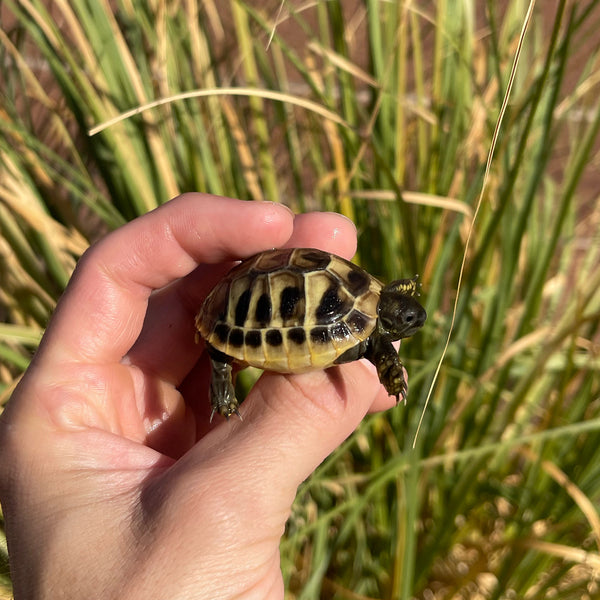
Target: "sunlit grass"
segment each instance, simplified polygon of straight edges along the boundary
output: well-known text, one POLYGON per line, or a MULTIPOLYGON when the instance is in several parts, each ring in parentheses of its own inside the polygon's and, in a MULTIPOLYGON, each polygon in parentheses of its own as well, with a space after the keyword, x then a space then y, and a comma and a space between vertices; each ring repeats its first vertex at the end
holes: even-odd
POLYGON ((0 29, 0 67, 5 89, 0 101, 0 348, 0 393, 5 401, 35 349, 48 318, 78 258, 91 240, 183 191, 196 190, 254 200, 281 200, 296 210, 337 210, 355 220, 360 234, 357 261, 384 280, 419 273, 429 319, 424 330, 401 347, 410 375, 409 405, 371 418, 302 485, 282 545, 282 565, 289 598, 455 598, 459 597, 580 598, 598 594, 600 471, 600 211, 597 194, 600 64, 600 2, 538 4, 527 37, 467 257, 453 336, 413 451, 412 446, 421 411, 449 330, 460 266, 492 138, 528 2, 511 0, 503 12, 494 3, 454 2, 354 2, 278 3, 268 10, 259 2, 129 4, 70 0, 48 13, 45 2, 5 2, 17 24, 0 29))

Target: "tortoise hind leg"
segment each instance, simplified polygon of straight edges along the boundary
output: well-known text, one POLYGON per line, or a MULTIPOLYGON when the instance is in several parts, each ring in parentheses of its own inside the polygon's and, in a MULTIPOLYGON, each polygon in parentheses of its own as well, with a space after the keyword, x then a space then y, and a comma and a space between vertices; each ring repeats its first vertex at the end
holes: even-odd
POLYGON ((396 402, 405 401, 408 389, 403 366, 394 347, 389 339, 379 335, 375 335, 370 338, 368 347, 364 356, 376 366, 379 378, 389 395, 396 397, 396 402))
POLYGON ((239 404, 236 398, 233 380, 231 363, 227 361, 227 357, 223 354, 208 346, 212 370, 210 384, 210 401, 212 408, 212 412, 210 418, 211 422, 216 412, 228 419, 234 413, 241 417, 239 411, 239 404))
POLYGON ((211 359, 212 373, 210 387, 210 399, 212 410, 210 421, 217 412, 228 419, 234 413, 241 417, 238 410, 239 404, 235 395, 235 391, 232 379, 232 364, 219 362, 211 359))

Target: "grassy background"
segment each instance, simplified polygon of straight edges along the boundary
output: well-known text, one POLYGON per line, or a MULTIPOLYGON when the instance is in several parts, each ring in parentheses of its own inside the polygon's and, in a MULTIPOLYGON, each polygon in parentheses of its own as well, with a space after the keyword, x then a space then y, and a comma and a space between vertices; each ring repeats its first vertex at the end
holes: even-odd
MULTIPOLYGON (((599 167, 600 2, 538 2, 525 44, 508 110, 498 141, 488 185, 472 235, 451 343, 414 449, 413 438, 450 325, 459 271, 493 133, 528 3, 520 0, 494 1, 389 2, 374 0, 304 2, 183 1, 132 3, 127 0, 50 2, 7 0, 1 5, 0 54, 0 395, 4 403, 27 364, 79 254, 97 237, 184 191, 196 190, 248 199, 283 201, 295 210, 337 210, 355 220, 359 231, 358 262, 384 280, 420 273, 429 321, 421 333, 402 347, 411 382, 409 406, 367 418, 357 433, 332 455, 300 489, 282 545, 282 567, 289 598, 597 598, 600 561, 600 318, 599 167)), ((3 549, 0 572, 9 596, 7 556, 3 549)))

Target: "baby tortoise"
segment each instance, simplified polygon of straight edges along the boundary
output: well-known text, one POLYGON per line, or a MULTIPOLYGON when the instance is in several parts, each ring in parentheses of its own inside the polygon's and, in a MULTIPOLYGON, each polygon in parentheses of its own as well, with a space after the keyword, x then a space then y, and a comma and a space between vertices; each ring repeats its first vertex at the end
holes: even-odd
POLYGON ((232 362, 284 373, 299 373, 366 358, 375 365, 381 382, 390 395, 405 400, 407 389, 403 367, 391 342, 413 335, 426 321, 426 311, 415 298, 417 291, 416 278, 397 280, 385 286, 358 266, 336 255, 312 248, 291 248, 265 251, 243 261, 232 269, 206 298, 195 320, 197 330, 205 341, 212 363, 210 398, 213 411, 227 417, 239 412, 232 379, 232 362))

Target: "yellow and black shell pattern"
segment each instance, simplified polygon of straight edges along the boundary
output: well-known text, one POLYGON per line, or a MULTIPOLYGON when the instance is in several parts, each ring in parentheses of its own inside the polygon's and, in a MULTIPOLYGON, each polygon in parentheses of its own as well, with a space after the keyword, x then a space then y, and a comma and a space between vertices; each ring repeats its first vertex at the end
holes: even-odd
POLYGON ((331 366, 342 354, 368 338, 376 327, 378 302, 383 284, 359 267, 340 257, 320 250, 308 248, 292 248, 265 251, 241 262, 213 289, 204 302, 196 318, 196 327, 201 336, 218 351, 240 363, 278 372, 295 373, 331 366))

